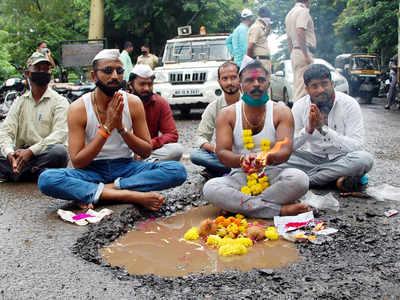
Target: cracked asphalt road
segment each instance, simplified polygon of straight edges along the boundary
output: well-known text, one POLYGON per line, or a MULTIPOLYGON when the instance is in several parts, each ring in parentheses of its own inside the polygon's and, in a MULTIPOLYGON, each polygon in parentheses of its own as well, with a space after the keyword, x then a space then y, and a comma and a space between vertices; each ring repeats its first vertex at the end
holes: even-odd
MULTIPOLYGON (((197 299, 235 298, 243 299, 266 298, 297 299, 330 298, 396 299, 400 298, 399 281, 399 215, 386 220, 381 216, 382 212, 390 208, 400 209, 400 202, 386 201, 382 203, 364 199, 342 199, 339 213, 323 212, 319 217, 340 230, 341 234, 336 238, 335 243, 318 246, 298 245, 303 261, 279 270, 259 270, 246 273, 234 272, 218 275, 193 275, 175 279, 162 278, 155 276, 129 276, 122 270, 112 270, 95 260, 97 249, 92 249, 93 255, 86 255, 98 263, 92 263, 73 253, 90 243, 87 237, 96 236, 93 232, 109 225, 107 223, 88 227, 78 227, 63 222, 56 215, 57 208, 68 209, 72 208, 68 202, 47 197, 40 193, 35 184, 20 184, 0 183, 0 299, 64 299, 68 298, 87 299, 143 299, 156 298, 197 299)), ((400 110, 383 110, 383 100, 376 98, 371 105, 362 105, 366 132, 365 149, 374 154, 375 164, 369 175, 370 186, 385 183, 399 186, 400 164, 400 110)), ((161 214, 165 215, 184 208, 191 201, 201 202, 200 192, 203 180, 198 173, 202 168, 194 166, 187 160, 200 117, 199 112, 186 119, 176 116, 180 140, 186 148, 183 162, 188 169, 188 181, 184 186, 167 191, 166 195, 171 201, 161 214)), ((132 205, 105 205, 115 211, 113 224, 124 225, 127 220, 144 215, 131 206, 132 205), (115 219, 122 216, 123 221, 115 219)))

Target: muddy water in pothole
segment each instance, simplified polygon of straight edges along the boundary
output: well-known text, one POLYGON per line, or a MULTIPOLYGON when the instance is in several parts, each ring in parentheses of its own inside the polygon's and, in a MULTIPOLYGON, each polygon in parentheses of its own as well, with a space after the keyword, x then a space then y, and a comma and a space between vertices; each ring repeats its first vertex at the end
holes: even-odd
MULTIPOLYGON (((220 210, 212 206, 205 206, 192 209, 186 212, 169 217, 145 221, 136 225, 134 230, 121 237, 108 246, 99 251, 112 266, 124 267, 131 274, 154 274, 162 276, 182 276, 192 273, 213 273, 231 269, 238 269, 244 271, 248 271, 255 268, 279 268, 299 260, 297 250, 293 244, 282 240, 258 242, 249 249, 246 255, 226 257, 218 256, 218 250, 208 246, 200 240, 194 241, 185 241, 183 237, 186 231, 192 227, 197 227, 204 219, 217 217, 220 210)), ((258 220, 260 224, 269 225, 264 220, 258 220)))

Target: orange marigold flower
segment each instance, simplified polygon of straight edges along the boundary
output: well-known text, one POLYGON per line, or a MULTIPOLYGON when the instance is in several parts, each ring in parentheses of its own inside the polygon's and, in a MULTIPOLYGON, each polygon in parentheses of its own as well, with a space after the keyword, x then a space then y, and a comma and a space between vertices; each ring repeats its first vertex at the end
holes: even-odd
POLYGON ((225 221, 225 217, 224 216, 220 216, 216 218, 214 222, 217 224, 221 223, 225 221))

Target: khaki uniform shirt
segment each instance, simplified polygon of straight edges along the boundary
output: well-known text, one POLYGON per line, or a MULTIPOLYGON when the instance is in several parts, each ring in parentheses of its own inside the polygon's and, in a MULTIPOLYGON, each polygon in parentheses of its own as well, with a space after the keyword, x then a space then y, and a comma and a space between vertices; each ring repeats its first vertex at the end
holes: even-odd
POLYGON ((29 91, 15 100, 0 130, 0 149, 1 153, 5 158, 9 153, 14 152, 14 146, 17 148, 29 148, 35 156, 41 153, 50 145, 59 144, 66 145, 68 132, 67 125, 67 112, 69 104, 67 100, 49 87, 38 102, 34 100, 31 92, 29 91))
POLYGON ((158 62, 158 57, 152 54, 150 54, 147 56, 140 55, 137 60, 137 64, 146 64, 148 65, 153 69, 157 66, 158 62))
POLYGON ((248 44, 253 43, 254 43, 253 54, 254 58, 256 56, 268 56, 270 55, 270 51, 268 45, 268 41, 269 27, 264 24, 261 20, 257 19, 251 27, 249 28, 248 33, 248 44))
POLYGON ((285 21, 287 34, 292 42, 293 47, 297 47, 300 45, 297 41, 297 37, 296 28, 303 28, 305 31, 305 38, 306 46, 311 47, 316 47, 316 39, 314 31, 314 24, 308 9, 303 3, 296 3, 294 7, 290 10, 286 17, 285 21))

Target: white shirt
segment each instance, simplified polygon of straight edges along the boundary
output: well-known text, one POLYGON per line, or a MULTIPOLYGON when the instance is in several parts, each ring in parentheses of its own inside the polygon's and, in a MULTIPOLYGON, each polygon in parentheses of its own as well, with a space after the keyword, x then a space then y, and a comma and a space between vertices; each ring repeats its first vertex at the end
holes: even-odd
POLYGON ((332 160, 337 157, 354 151, 361 150, 363 142, 364 133, 363 120, 360 106, 355 99, 341 92, 335 91, 335 99, 334 104, 328 116, 328 128, 327 133, 324 137, 317 129, 310 135, 305 129, 308 124, 311 104, 310 96, 307 95, 295 102, 292 109, 293 116, 295 121, 294 150, 301 149, 322 157, 327 157, 332 160))

